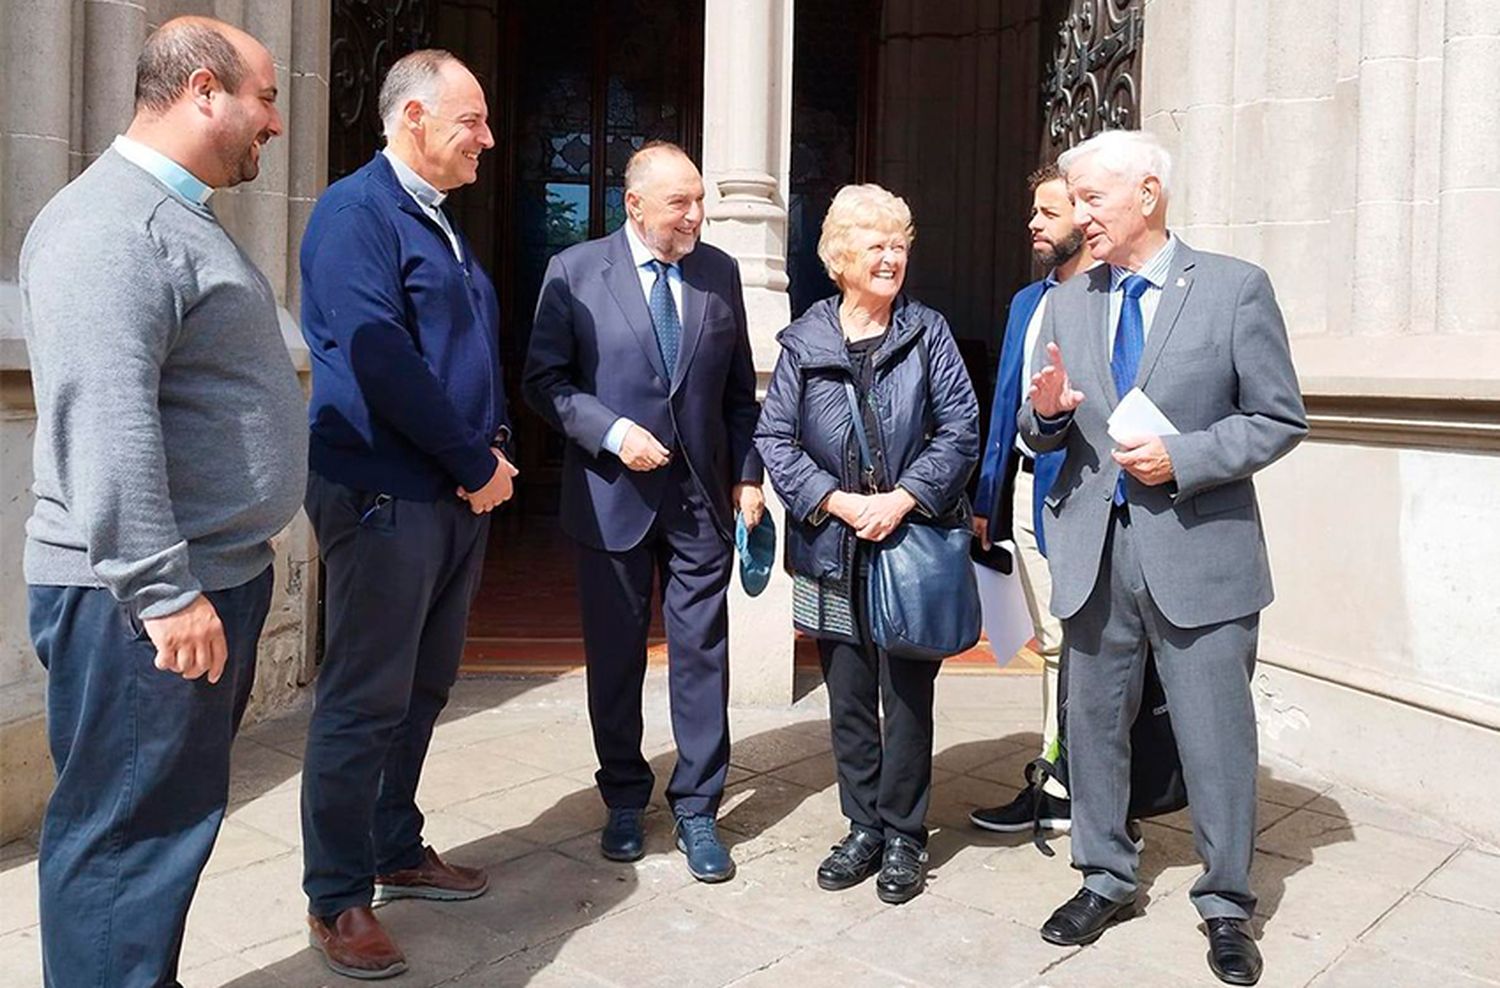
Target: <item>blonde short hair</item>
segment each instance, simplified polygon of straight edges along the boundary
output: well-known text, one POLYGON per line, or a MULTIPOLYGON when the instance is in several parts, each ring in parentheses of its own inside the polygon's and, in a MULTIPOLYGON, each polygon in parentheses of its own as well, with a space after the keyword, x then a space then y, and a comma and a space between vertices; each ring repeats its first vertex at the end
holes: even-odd
POLYGON ((817 252, 830 278, 842 289, 840 270, 852 249, 849 242, 855 230, 865 229, 887 232, 898 232, 903 235, 909 248, 914 239, 914 228, 910 208, 904 200, 875 183, 856 185, 845 185, 836 194, 823 221, 817 252))

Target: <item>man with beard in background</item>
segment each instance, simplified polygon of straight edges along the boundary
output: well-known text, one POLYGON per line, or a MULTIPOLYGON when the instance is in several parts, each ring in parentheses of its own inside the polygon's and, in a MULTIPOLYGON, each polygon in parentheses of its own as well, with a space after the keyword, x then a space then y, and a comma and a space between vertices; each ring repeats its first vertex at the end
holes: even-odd
MULTIPOLYGON (((1081 229, 1076 225, 1066 183, 1054 165, 1046 165, 1027 178, 1034 197, 1029 225, 1033 258, 1049 273, 1015 293, 1010 305, 992 405, 991 419, 974 506, 973 532, 985 548, 1008 537, 1014 540, 1016 565, 1032 622, 1037 648, 1044 661, 1042 756, 1055 763, 1057 756, 1059 663, 1062 644, 1062 624, 1048 611, 1051 587, 1042 522, 1042 499, 1059 473, 1063 452, 1035 454, 1017 433, 1017 416, 1030 379, 1035 347, 1050 290, 1094 264, 1081 229)), ((1015 798, 1000 806, 972 811, 970 821, 981 829, 1005 833, 1030 830, 1035 812, 1043 829, 1067 830, 1071 821, 1068 791, 1058 779, 1050 776, 1042 786, 1039 806, 1034 783, 1029 779, 1015 798)))

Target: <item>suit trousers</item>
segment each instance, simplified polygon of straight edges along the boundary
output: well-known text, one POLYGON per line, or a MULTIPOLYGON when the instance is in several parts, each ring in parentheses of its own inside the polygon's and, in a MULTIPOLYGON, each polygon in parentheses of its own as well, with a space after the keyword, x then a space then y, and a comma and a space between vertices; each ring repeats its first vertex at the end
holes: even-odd
POLYGON ((1138 855, 1125 829, 1130 791, 1130 731, 1140 707, 1147 647, 1152 650, 1171 714, 1189 799, 1196 849, 1206 868, 1189 893, 1202 918, 1250 918, 1257 900, 1248 883, 1255 835, 1257 739, 1251 688, 1260 614, 1191 630, 1170 625, 1154 603, 1142 571, 1127 506, 1113 510, 1096 586, 1081 610, 1064 622, 1068 683, 1068 749, 1072 804, 1073 866, 1084 873, 1084 886, 1109 899, 1122 902, 1136 894, 1138 855))
POLYGON ((721 800, 729 763, 727 590, 733 564, 733 548, 716 524, 680 454, 665 469, 673 472, 651 528, 635 547, 615 553, 578 545, 578 584, 586 657, 589 712, 599 766, 595 778, 607 807, 642 808, 648 805, 655 778, 642 752, 642 691, 646 667, 653 580, 659 578, 667 641, 671 717, 678 758, 666 790, 668 802, 678 814, 715 814, 721 800))
POLYGON ((817 643, 829 702, 830 729, 842 811, 853 828, 883 838, 906 836, 925 846, 928 837, 925 823, 932 787, 934 683, 942 663, 894 658, 872 644, 868 615, 868 553, 862 549, 856 553, 856 576, 851 585, 853 618, 859 633, 859 642, 820 638, 817 643))
MULTIPOLYGON (((1052 587, 1048 562, 1040 550, 1033 511, 1035 476, 1018 468, 1015 472, 1012 517, 1012 530, 1016 553, 1017 571, 1044 666, 1043 685, 1043 718, 1041 755, 1055 762, 1059 723, 1057 706, 1059 693, 1060 659, 1063 636, 1061 622, 1049 610, 1052 587)), ((1067 789, 1054 777, 1049 777, 1044 788, 1055 797, 1067 798, 1067 789)))
POLYGON ((436 719, 446 704, 460 664, 470 607, 480 581, 491 516, 475 514, 457 497, 430 502, 389 499, 346 487, 311 473, 306 503, 325 567, 325 653, 315 686, 315 704, 309 728, 301 794, 305 890, 311 914, 326 917, 372 902, 374 876, 416 866, 423 860, 422 816, 414 798, 436 719))
POLYGON ((240 587, 207 593, 224 627, 229 656, 218 684, 155 669, 156 649, 131 611, 103 588, 39 586, 29 587, 29 634, 47 671, 47 731, 57 779, 43 820, 38 865, 43 976, 47 988, 153 988, 178 985, 177 970, 189 905, 220 828, 227 803, 231 748, 253 684, 258 642, 271 600, 273 574, 270 567, 240 587))

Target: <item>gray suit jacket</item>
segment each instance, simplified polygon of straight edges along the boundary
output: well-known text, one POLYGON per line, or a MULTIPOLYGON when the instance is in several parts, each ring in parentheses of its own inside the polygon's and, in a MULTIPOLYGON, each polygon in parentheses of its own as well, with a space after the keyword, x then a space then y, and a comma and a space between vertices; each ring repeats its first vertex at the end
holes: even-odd
MULTIPOLYGON (((1130 518, 1150 595, 1165 616, 1177 627, 1196 628, 1240 618, 1263 609, 1274 597, 1252 475, 1292 449, 1306 434, 1305 412, 1280 311, 1265 271, 1239 259, 1193 250, 1180 241, 1144 349, 1136 383, 1182 433, 1165 439, 1176 481, 1151 488, 1127 477, 1130 518)), ((1114 462, 1106 423, 1117 402, 1108 353, 1109 266, 1102 264, 1052 291, 1038 342, 1057 342, 1072 383, 1086 398, 1060 431, 1043 434, 1029 400, 1022 406, 1018 422, 1027 443, 1039 453, 1064 447, 1067 455, 1059 477, 1045 496, 1053 613, 1065 620, 1079 611, 1095 588, 1110 519, 1113 491, 1121 468, 1114 462)), ((1045 345, 1037 347, 1037 367, 1045 364, 1045 345)))

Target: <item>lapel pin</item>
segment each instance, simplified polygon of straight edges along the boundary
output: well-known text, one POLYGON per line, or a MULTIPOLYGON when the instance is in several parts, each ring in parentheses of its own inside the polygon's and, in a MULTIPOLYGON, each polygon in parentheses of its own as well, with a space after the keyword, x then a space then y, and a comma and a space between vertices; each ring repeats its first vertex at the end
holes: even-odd
POLYGON ((1186 279, 1183 277, 1179 277, 1176 283, 1176 287, 1182 288, 1186 286, 1186 279))

